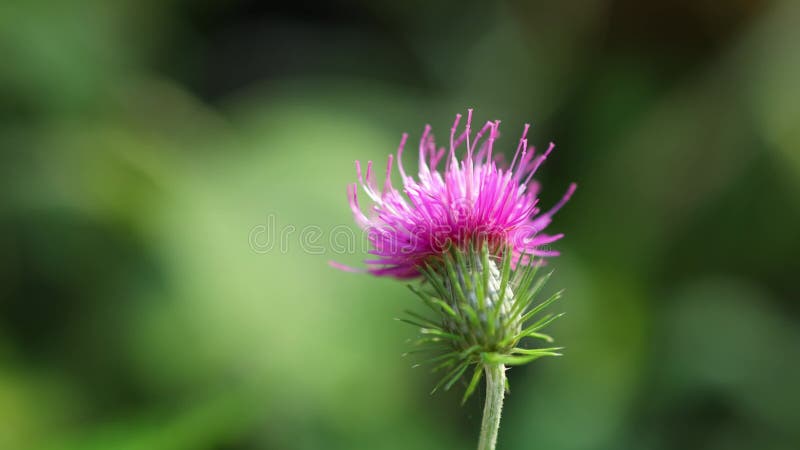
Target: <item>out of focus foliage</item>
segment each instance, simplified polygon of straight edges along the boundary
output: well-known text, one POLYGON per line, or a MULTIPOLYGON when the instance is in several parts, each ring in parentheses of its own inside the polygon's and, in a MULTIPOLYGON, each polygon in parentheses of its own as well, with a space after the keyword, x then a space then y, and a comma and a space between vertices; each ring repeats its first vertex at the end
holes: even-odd
POLYGON ((567 348, 565 357, 513 369, 500 446, 507 449, 795 449, 800 447, 800 313, 797 278, 800 243, 800 3, 791 0, 726 2, 596 0, 585 2, 293 2, 71 1, 4 1, 0 11, 0 449, 416 449, 472 447, 482 393, 460 409, 458 391, 429 397, 435 377, 400 357, 413 330, 390 320, 416 303, 400 283, 338 272, 325 263, 332 258, 358 265, 364 250, 341 252, 352 223, 344 195, 356 158, 383 162, 406 130, 416 139, 427 121, 444 136, 454 113, 473 106, 480 120, 502 118, 504 134, 497 147, 511 153, 522 122, 532 120, 535 142, 557 141, 556 153, 542 170, 545 205, 556 199, 571 180, 580 190, 552 226, 567 233, 551 286, 568 288, 562 307, 568 314, 552 331, 567 348))

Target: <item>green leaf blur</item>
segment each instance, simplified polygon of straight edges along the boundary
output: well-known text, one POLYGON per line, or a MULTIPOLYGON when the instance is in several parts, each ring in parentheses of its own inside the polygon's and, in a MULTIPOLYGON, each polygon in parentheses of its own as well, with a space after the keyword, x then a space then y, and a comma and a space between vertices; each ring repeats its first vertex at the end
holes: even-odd
POLYGON ((511 369, 499 449, 795 449, 800 447, 800 309, 796 275, 800 266, 800 3, 789 0, 717 3, 681 1, 499 2, 284 2, 35 0, 3 2, 0 13, 0 450, 423 449, 472 448, 477 437, 483 389, 480 383, 464 407, 458 405, 475 374, 465 371, 461 388, 429 396, 439 377, 401 357, 416 330, 391 319, 408 310, 420 315, 425 307, 399 282, 336 271, 327 260, 358 266, 366 256, 365 240, 353 226, 344 187, 355 179, 353 159, 373 159, 380 168, 406 131, 413 144, 427 122, 444 137, 455 113, 474 107, 477 120, 502 119, 504 132, 495 148, 509 156, 524 122, 533 122, 530 142, 558 145, 540 173, 544 207, 555 202, 571 180, 580 188, 556 218, 554 226, 566 233, 541 300, 566 287, 558 308, 569 316, 547 327, 567 353, 511 369))

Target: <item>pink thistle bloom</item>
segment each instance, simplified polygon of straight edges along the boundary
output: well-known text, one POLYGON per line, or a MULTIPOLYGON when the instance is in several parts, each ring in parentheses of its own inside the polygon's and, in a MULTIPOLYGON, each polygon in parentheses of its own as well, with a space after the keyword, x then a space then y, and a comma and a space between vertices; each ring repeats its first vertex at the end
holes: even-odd
MULTIPOLYGON (((461 247, 486 241, 492 254, 497 255, 507 248, 512 250, 512 265, 531 263, 533 257, 556 256, 560 254, 547 246, 562 238, 563 234, 547 234, 541 233, 550 223, 554 214, 568 201, 577 187, 573 182, 560 201, 544 213, 538 206, 539 184, 531 178, 555 147, 552 142, 543 153, 536 154, 534 147, 529 147, 526 138, 529 127, 526 123, 511 164, 505 169, 498 165, 501 155, 493 156, 493 145, 499 134, 499 121, 487 122, 473 138, 471 132, 472 112, 470 108, 464 131, 456 135, 462 115, 458 114, 451 129, 449 151, 437 147, 429 125, 425 127, 420 141, 418 181, 406 174, 402 162, 402 154, 408 135, 403 134, 396 156, 399 173, 403 184, 402 194, 391 182, 394 154, 389 156, 382 190, 375 182, 372 161, 368 162, 363 176, 360 161, 355 161, 358 181, 348 186, 348 198, 357 225, 366 232, 375 258, 366 260, 367 271, 375 275, 405 279, 420 276, 419 266, 442 255, 451 244, 461 247), (365 215, 359 206, 357 188, 359 183, 373 204, 370 216, 365 215), (460 161, 455 154, 463 144, 465 150, 460 161), (443 173, 436 169, 445 158, 443 173)), ((333 262, 335 267, 347 270, 357 270, 333 262)))

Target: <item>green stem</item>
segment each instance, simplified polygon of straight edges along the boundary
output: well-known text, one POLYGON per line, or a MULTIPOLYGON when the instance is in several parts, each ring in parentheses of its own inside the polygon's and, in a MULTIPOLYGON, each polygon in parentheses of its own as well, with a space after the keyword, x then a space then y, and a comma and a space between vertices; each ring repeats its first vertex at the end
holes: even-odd
POLYGON ((503 364, 485 365, 486 387, 486 396, 478 448, 478 450, 494 450, 496 445, 505 390, 506 381, 505 372, 505 367, 503 364))

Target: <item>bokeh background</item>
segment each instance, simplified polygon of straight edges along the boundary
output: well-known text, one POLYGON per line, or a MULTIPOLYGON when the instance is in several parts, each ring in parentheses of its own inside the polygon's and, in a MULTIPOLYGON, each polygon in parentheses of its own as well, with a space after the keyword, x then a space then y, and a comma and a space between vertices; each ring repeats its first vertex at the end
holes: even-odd
POLYGON ((338 255, 344 230, 353 229, 344 186, 354 180, 353 159, 374 159, 380 167, 406 130, 414 143, 426 122, 445 137, 455 113, 474 106, 477 120, 502 119, 504 136, 496 147, 510 154, 524 122, 533 122, 533 143, 557 142, 557 150, 540 173, 544 205, 554 203, 572 180, 580 190, 551 226, 566 233, 551 289, 566 287, 565 317, 552 328, 567 355, 512 370, 499 444, 502 449, 800 449, 800 288, 800 3, 792 0, 672 1, 639 2, 632 0, 460 2, 335 0, 323 2, 30 0, 0 4, 0 450, 404 449, 473 448, 484 394, 459 407, 460 389, 430 396, 436 376, 402 356, 415 330, 391 319, 407 308, 422 309, 401 283, 339 272, 326 265, 330 258, 357 265, 363 250, 338 255))

